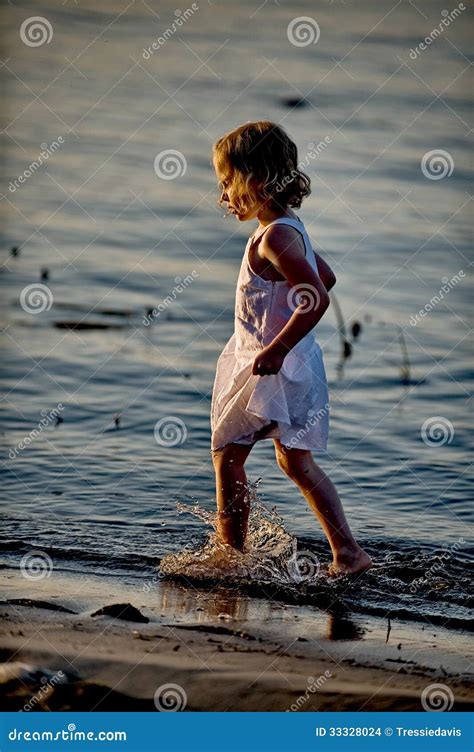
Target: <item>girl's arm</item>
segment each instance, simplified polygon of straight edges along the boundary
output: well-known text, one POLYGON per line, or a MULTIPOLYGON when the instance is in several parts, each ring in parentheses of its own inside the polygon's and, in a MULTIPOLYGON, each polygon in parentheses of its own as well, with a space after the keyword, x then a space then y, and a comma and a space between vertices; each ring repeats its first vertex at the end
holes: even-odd
MULTIPOLYGON (((286 225, 274 225, 265 233, 259 248, 260 253, 280 274, 286 278, 290 286, 295 289, 290 295, 296 306, 293 315, 271 344, 264 348, 254 360, 253 374, 265 375, 279 372, 286 354, 319 322, 329 305, 329 296, 324 283, 304 256, 304 245, 300 232, 296 235, 294 230, 286 225), (297 307, 295 297, 302 295, 302 301, 297 307)), ((327 275, 324 261, 321 267, 321 274, 327 275)), ((332 283, 330 267, 327 282, 332 283)), ((317 257, 319 270, 319 257, 317 257)))
POLYGON ((335 285, 336 281, 336 277, 333 271, 329 265, 324 261, 320 255, 315 252, 314 253, 317 263, 318 271, 321 279, 327 291, 329 291, 335 285))

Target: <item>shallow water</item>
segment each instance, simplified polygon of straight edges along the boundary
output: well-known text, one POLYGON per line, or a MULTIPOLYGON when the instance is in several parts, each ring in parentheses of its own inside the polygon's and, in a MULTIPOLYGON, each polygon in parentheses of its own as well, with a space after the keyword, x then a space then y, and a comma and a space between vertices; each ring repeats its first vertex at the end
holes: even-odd
POLYGON ((414 553, 411 547, 384 550, 376 542, 367 542, 367 548, 374 557, 375 564, 372 570, 356 576, 331 576, 328 570, 327 554, 322 546, 299 540, 285 529, 285 522, 274 509, 270 511, 260 504, 256 486, 250 488, 251 509, 248 532, 243 553, 221 543, 215 533, 216 525, 215 515, 204 511, 197 505, 190 509, 178 504, 180 514, 188 511, 212 528, 204 545, 196 547, 189 542, 182 551, 162 557, 159 568, 159 577, 170 578, 199 587, 219 585, 257 596, 266 596, 284 603, 316 606, 340 618, 354 612, 395 618, 424 620, 433 625, 457 628, 472 628, 472 598, 469 594, 473 565, 473 551, 462 537, 457 545, 439 550, 422 549, 414 553))
MULTIPOLYGON (((160 2, 158 19, 146 5, 105 2, 97 9, 92 2, 73 5, 44 1, 41 12, 55 28, 52 43, 32 48, 18 41, 19 26, 27 15, 37 15, 36 3, 8 9, 3 18, 8 44, 5 78, 9 103, 2 119, 5 167, 1 272, 3 341, 7 357, 2 367, 3 479, 1 550, 5 566, 18 568, 20 557, 35 548, 50 556, 56 569, 152 577, 161 556, 204 544, 209 531, 200 517, 176 514, 176 502, 213 510, 214 492, 210 453, 209 407, 216 359, 232 331, 234 285, 249 228, 223 219, 209 162, 212 140, 241 121, 263 117, 280 121, 296 139, 314 185, 300 213, 315 245, 335 268, 337 297, 348 327, 356 320, 363 326, 350 358, 342 364, 334 307, 315 331, 324 353, 332 403, 329 453, 319 459, 340 490, 352 527, 377 561, 364 586, 349 588, 351 608, 398 610, 438 618, 466 619, 467 527, 471 519, 467 429, 472 377, 467 277, 470 254, 467 60, 469 28, 466 18, 457 19, 428 50, 412 61, 409 51, 441 20, 442 2, 395 3, 296 3, 287 8, 273 3, 207 3, 148 61, 141 54, 173 19, 175 7, 160 2), (295 47, 287 41, 286 27, 295 15, 314 15, 322 31, 318 45, 295 47), (156 154, 166 149, 179 149, 186 159, 186 174, 173 180, 159 179, 152 168, 156 154), (428 180, 419 167, 424 154, 436 148, 449 152, 455 165, 450 177, 428 180), (40 281, 51 290, 52 307, 31 314, 19 304, 24 287, 40 281), (42 146, 61 136, 65 143, 14 193, 8 187, 38 155, 42 146), (459 280, 424 317, 412 320, 455 274, 459 280), (409 359, 408 384, 400 377, 404 359, 399 327, 403 328, 409 359), (169 296, 174 298, 148 326, 145 314, 169 296), (306 95, 308 106, 290 109, 281 99, 306 95), (331 141, 314 159, 309 144, 331 141), (62 406, 40 431, 39 421, 62 406), (24 449, 19 446, 36 428, 37 434, 24 449), (18 257, 8 256, 12 245, 21 247, 18 257), (163 419, 157 442, 155 425, 163 419)), ((247 464, 250 479, 262 478, 258 494, 267 511, 275 505, 292 544, 327 563, 329 550, 301 495, 275 466, 271 441, 256 446, 247 464)), ((306 597, 317 605, 322 596, 305 583, 280 583, 282 598, 306 597)))

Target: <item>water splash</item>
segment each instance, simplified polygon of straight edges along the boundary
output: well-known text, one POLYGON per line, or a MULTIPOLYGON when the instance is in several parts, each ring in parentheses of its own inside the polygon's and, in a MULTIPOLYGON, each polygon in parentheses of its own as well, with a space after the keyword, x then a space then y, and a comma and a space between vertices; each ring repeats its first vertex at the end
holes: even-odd
POLYGON ((249 487, 250 514, 244 551, 241 552, 222 542, 216 532, 217 515, 203 509, 196 504, 192 507, 177 503, 179 513, 191 513, 213 528, 204 546, 193 548, 191 543, 181 551, 165 556, 160 562, 160 571, 163 575, 188 578, 194 580, 219 581, 225 583, 269 583, 286 586, 306 582, 315 581, 319 574, 319 561, 314 553, 307 551, 298 551, 296 538, 285 530, 283 521, 274 508, 268 511, 259 499, 257 492, 258 481, 249 487))
POLYGON ((178 503, 179 514, 190 513, 210 527, 211 531, 204 545, 188 544, 183 550, 163 557, 160 564, 161 575, 197 585, 235 587, 250 596, 267 597, 269 585, 273 596, 285 603, 316 606, 339 616, 353 612, 398 618, 419 620, 422 614, 432 623, 462 629, 471 629, 472 623, 466 598, 469 567, 473 566, 467 550, 460 552, 453 546, 441 556, 429 547, 414 549, 412 543, 398 540, 388 552, 386 541, 364 540, 364 544, 374 560, 374 567, 356 578, 328 576, 326 568, 321 562, 329 559, 326 542, 298 540, 285 529, 283 520, 274 509, 268 510, 257 497, 258 481, 248 488, 251 507, 245 550, 240 552, 222 543, 216 532, 216 514, 202 509, 197 503, 193 507, 178 503))

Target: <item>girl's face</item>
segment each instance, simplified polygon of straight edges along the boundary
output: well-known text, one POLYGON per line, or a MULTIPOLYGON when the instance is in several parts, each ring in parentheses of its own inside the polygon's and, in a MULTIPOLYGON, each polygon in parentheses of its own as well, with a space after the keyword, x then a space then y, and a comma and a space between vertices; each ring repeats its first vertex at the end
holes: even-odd
POLYGON ((237 197, 233 192, 232 187, 232 182, 229 176, 223 175, 216 173, 222 190, 220 200, 226 203, 229 213, 233 214, 239 221, 247 221, 258 217, 259 213, 264 206, 263 202, 254 200, 250 207, 243 213, 237 209, 238 204, 237 197))

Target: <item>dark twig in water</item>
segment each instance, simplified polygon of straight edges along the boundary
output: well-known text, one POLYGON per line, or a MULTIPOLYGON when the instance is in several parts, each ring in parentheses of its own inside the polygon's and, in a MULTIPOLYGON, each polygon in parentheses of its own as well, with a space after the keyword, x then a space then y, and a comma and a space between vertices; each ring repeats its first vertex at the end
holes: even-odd
POLYGON ((54 324, 55 328, 73 330, 82 330, 86 331, 101 330, 116 330, 123 329, 125 325, 119 324, 101 323, 82 321, 69 321, 55 321, 54 324))
POLYGON ((388 642, 391 631, 391 622, 389 614, 387 618, 388 618, 387 631, 385 643, 387 644, 388 642))
POLYGON ((307 106, 308 102, 304 97, 289 97, 287 98, 283 98, 281 101, 282 104, 292 109, 297 108, 301 108, 307 106))
POLYGON ((352 323, 351 328, 351 332, 354 339, 358 337, 362 330, 362 326, 357 320, 352 323))
POLYGON ((406 385, 410 383, 411 379, 411 366, 409 358, 408 351, 404 335, 403 329, 399 326, 400 333, 398 338, 399 340, 402 352, 402 362, 400 368, 400 375, 402 384, 406 385))
POLYGON ((348 340, 347 336, 347 332, 341 308, 333 290, 330 294, 333 303, 339 332, 341 340, 342 356, 344 360, 350 357, 352 353, 352 346, 348 340))

